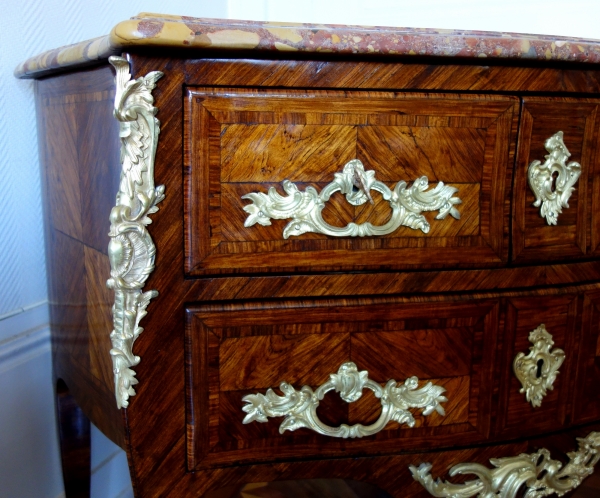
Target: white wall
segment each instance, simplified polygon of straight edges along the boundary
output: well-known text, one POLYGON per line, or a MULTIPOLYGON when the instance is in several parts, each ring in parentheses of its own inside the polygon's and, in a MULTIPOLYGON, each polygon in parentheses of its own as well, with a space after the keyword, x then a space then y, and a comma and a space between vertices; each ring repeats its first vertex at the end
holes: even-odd
POLYGON ((229 18, 236 19, 306 22, 310 23, 349 24, 452 29, 481 30, 560 35, 590 38, 600 38, 598 23, 600 4, 597 0, 505 0, 493 2, 489 0, 374 0, 367 2, 360 0, 305 0, 298 2, 275 0, 229 0, 228 5, 229 18))
MULTIPOLYGON (((115 24, 144 10, 161 12, 166 3, 156 0, 5 0, 0 5, 0 313, 0 498, 55 498, 63 493, 55 425, 50 357, 46 280, 44 258, 40 180, 32 80, 15 80, 12 73, 18 63, 45 50, 106 34, 115 24)), ((132 496, 125 454, 96 430, 92 434, 92 497, 107 498, 132 496)), ((226 0, 212 0, 193 7, 194 14, 209 17, 225 17, 227 12, 226 0)), ((190 11, 185 2, 172 0, 168 3, 172 13, 190 11)))
MULTIPOLYGON (((13 78, 12 71, 19 62, 44 50, 105 34, 118 22, 141 11, 164 12, 204 17, 326 23, 425 27, 524 32, 600 38, 600 2, 596 0, 506 0, 494 3, 477 0, 371 0, 366 8, 363 0, 305 0, 301 2, 258 0, 163 1, 149 0, 5 0, 1 5, 0 24, 0 241, 0 410, 0 496, 54 498, 62 493, 52 398, 46 283, 43 249, 42 211, 32 82, 13 78)), ((103 498, 131 495, 124 454, 95 430, 93 436, 93 498, 103 498)))

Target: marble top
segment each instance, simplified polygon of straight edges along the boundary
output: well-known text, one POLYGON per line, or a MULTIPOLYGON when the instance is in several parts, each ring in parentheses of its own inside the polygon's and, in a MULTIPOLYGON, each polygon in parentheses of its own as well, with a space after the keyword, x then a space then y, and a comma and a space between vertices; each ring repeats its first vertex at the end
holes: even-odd
POLYGON ((301 52, 395 56, 434 56, 439 57, 529 59, 600 63, 600 41, 541 35, 454 30, 284 23, 211 19, 143 13, 118 24, 105 36, 48 51, 24 61, 15 70, 15 76, 22 78, 34 78, 65 68, 90 64, 138 47, 169 47, 196 51, 209 50, 221 50, 283 52, 301 52))

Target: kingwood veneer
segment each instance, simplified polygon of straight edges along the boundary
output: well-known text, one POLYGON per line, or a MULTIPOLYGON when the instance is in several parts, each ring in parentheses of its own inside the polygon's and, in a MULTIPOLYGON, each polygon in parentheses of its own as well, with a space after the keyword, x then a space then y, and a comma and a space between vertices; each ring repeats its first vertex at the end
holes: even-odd
MULTIPOLYGON (((116 26, 110 36, 32 58, 17 69, 17 76, 35 78, 44 179, 54 367, 67 495, 86 494, 89 483, 89 419, 127 452, 136 496, 197 496, 232 484, 294 479, 339 478, 370 482, 395 497, 428 496, 429 474, 447 479, 448 469, 460 462, 498 468, 488 490, 513 495, 497 475, 517 476, 507 463, 532 471, 516 483, 558 491, 574 489, 595 464, 599 445, 600 384, 600 171, 598 107, 600 44, 559 38, 372 28, 289 26, 144 15, 116 26), (543 213, 527 177, 548 154, 566 170, 547 179, 543 213), (328 381, 351 403, 327 393, 314 413, 290 405, 328 381), (414 180, 428 178, 427 193, 442 181, 436 198, 408 194, 414 180), (318 213, 318 195, 336 179, 338 189, 318 213), (571 463, 553 479, 547 458, 571 463), (395 389, 412 376, 417 399, 395 389), (530 350, 533 387, 521 384, 530 350), (334 234, 349 223, 360 236, 334 234), (560 212, 548 204, 562 193, 560 212), (410 209, 419 200, 435 210, 410 209), (269 187, 283 197, 266 198, 269 187)), ((474 496, 485 488, 475 475, 476 485, 457 485, 459 496, 474 496)), ((484 478, 488 472, 467 464, 484 478)))

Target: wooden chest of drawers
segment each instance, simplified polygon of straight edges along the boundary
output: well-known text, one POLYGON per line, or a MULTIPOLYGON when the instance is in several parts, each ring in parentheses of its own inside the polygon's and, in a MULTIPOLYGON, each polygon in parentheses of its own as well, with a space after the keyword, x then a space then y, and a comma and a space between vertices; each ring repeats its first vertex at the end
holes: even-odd
POLYGON ((600 236, 599 73, 600 46, 592 42, 536 38, 333 27, 279 26, 144 16, 118 25, 110 36, 70 50, 82 55, 69 66, 64 52, 49 53, 18 68, 18 75, 35 77, 45 187, 54 362, 67 492, 75 492, 86 464, 86 431, 73 422, 83 413, 127 451, 136 496, 198 496, 236 483, 302 479, 347 479, 372 483, 392 496, 512 496, 517 487, 562 493, 574 490, 593 469, 600 444, 600 331, 600 236), (471 484, 444 484, 431 479, 460 463, 471 484), (118 76, 104 59, 84 70, 74 65, 124 51, 127 57, 110 59, 118 76), (133 36, 131 29, 149 44, 128 40, 115 48, 114 40, 133 36))

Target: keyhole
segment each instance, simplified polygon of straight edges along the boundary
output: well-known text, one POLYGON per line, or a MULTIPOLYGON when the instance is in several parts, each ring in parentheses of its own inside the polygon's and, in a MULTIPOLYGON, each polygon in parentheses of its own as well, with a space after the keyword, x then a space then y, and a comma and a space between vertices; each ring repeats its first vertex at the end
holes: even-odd
POLYGON ((352 191, 355 193, 359 191, 360 189, 355 185, 352 186, 352 191))
POLYGON ((551 191, 554 192, 555 192, 556 188, 556 184, 558 176, 558 172, 556 170, 554 173, 553 171, 552 178, 551 191))
POLYGON ((538 378, 542 377, 542 370, 544 362, 544 360, 543 359, 539 359, 537 363, 537 368, 536 377, 538 378))

